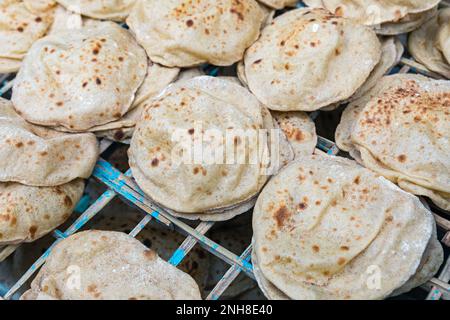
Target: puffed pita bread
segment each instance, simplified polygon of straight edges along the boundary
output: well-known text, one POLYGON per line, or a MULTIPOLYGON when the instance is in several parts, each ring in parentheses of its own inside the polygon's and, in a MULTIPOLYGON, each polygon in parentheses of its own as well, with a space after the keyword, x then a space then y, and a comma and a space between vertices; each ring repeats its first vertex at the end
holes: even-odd
POLYGON ((318 137, 316 131, 315 123, 313 121, 306 113, 300 112, 279 112, 273 111, 271 113, 274 119, 284 133, 293 149, 296 158, 306 155, 312 155, 317 145, 318 137))
POLYGON ((49 233, 67 220, 72 213, 76 205, 82 196, 84 188, 84 183, 80 178, 69 183, 55 187, 32 187, 23 185, 18 183, 4 182, 0 183, 0 245, 8 245, 34 241, 49 233))
POLYGON ((381 47, 377 36, 370 28, 356 24, 349 20, 334 16, 322 9, 297 9, 285 13, 275 19, 272 24, 266 27, 258 41, 247 50, 244 61, 245 67, 245 78, 250 89, 262 103, 272 110, 283 111, 314 111, 347 99, 353 95, 360 86, 364 83, 380 60, 381 54, 381 47), (354 64, 358 64, 359 68, 351 68, 354 64))
POLYGON ((55 0, 60 4, 69 10, 82 15, 92 18, 104 20, 110 20, 122 22, 127 18, 134 5, 136 0, 66 0, 55 0))
POLYGON ((254 240, 254 253, 261 276, 287 297, 294 299, 383 299, 407 282, 416 272, 432 235, 434 220, 432 215, 417 198, 403 191, 387 180, 347 159, 318 155, 304 157, 292 163, 269 182, 262 192, 255 207, 253 218, 254 240), (371 277, 376 269, 381 276, 380 282, 372 286, 371 277))
POLYGON ((147 71, 147 58, 144 50, 138 45, 129 32, 112 22, 93 22, 80 29, 52 34, 38 41, 33 45, 24 61, 21 69, 16 78, 13 90, 12 100, 17 111, 28 121, 36 124, 55 127, 62 126, 73 131, 82 131, 120 119, 129 111, 135 98, 135 94, 143 82, 147 71))
POLYGON ((58 186, 79 178, 88 178, 91 174, 99 155, 97 138, 91 134, 65 134, 46 128, 33 125, 25 121, 17 115, 10 101, 0 98, 0 182, 17 182, 32 186, 58 186))
POLYGON ((139 241, 124 233, 109 231, 88 231, 76 234, 62 241, 55 246, 46 262, 31 285, 31 289, 20 298, 26 300, 54 299, 59 300, 201 300, 199 288, 192 277, 176 268, 159 257, 154 251, 150 250, 139 241), (73 274, 69 273, 75 266, 80 273, 80 287, 66 285, 73 274))
MULTIPOLYGON (((148 66, 147 74, 143 83, 137 92, 130 110, 121 119, 102 125, 93 127, 87 130, 94 133, 100 137, 106 137, 111 140, 121 142, 131 138, 136 123, 140 118, 142 111, 146 105, 146 101, 150 100, 155 97, 165 89, 170 84, 178 78, 180 72, 180 68, 168 68, 149 61, 148 66)), ((57 127, 56 130, 71 132, 63 127, 57 127)))
POLYGON ((341 150, 350 151, 359 162, 396 183, 401 187, 410 192, 428 197, 444 210, 450 210, 450 160, 447 149, 450 130, 449 111, 450 102, 448 100, 450 85, 448 81, 432 79, 416 75, 395 75, 384 77, 377 86, 359 100, 354 101, 344 113, 336 134, 336 140, 341 150))
MULTIPOLYGON (((224 220, 222 212, 242 206, 248 210, 248 202, 253 200, 267 180, 269 171, 279 163, 278 154, 271 154, 270 144, 266 133, 274 128, 271 115, 247 89, 231 81, 204 76, 177 82, 166 89, 164 93, 150 103, 145 110, 133 136, 129 153, 130 165, 137 183, 153 200, 165 207, 182 214, 209 215, 216 215, 215 220, 224 220), (186 156, 192 155, 193 140, 197 146, 202 145, 204 153, 196 151, 196 158, 183 158, 182 153, 186 156), (246 141, 253 141, 252 133, 261 134, 258 146, 246 141), (201 157, 211 154, 213 149, 218 158, 209 159, 201 157), (207 143, 202 138, 203 131, 207 140, 212 140, 207 143), (244 154, 250 161, 242 160, 244 154), (224 134, 229 141, 225 144, 224 134), (217 151, 227 149, 223 154, 217 151), (211 151, 206 147, 211 144, 211 151), (220 154, 225 155, 221 160, 220 154)), ((239 213, 247 211, 242 209, 239 213)))
POLYGON ((256 1, 252 0, 243 1, 225 0, 219 0, 212 2, 208 0, 201 0, 187 6, 183 0, 149 0, 145 1, 139 0, 136 4, 127 20, 127 24, 134 33, 138 41, 146 50, 151 60, 166 66, 175 67, 189 67, 207 63, 220 66, 228 66, 242 59, 245 50, 258 38, 264 15, 256 1))
POLYGON ((447 28, 450 23, 450 8, 439 10, 438 15, 437 15, 426 23, 419 29, 410 34, 408 42, 408 48, 414 59, 426 66, 430 70, 438 73, 447 78, 450 78, 450 69, 449 60, 446 59, 446 55, 450 57, 450 43, 444 41, 450 39, 450 36, 445 36, 447 28))
POLYGON ((267 6, 278 10, 287 7, 295 7, 298 2, 298 0, 257 0, 267 6))
POLYGON ((54 3, 48 1, 12 0, 6 0, 0 2, 0 40, 2 44, 0 51, 0 73, 8 73, 17 72, 20 68, 22 60, 34 42, 45 36, 53 22, 54 3))
POLYGON ((439 4, 440 0, 357 0, 322 0, 323 7, 336 14, 344 17, 353 19, 363 24, 373 26, 389 22, 396 22, 410 14, 419 13, 429 10, 435 7, 439 4))

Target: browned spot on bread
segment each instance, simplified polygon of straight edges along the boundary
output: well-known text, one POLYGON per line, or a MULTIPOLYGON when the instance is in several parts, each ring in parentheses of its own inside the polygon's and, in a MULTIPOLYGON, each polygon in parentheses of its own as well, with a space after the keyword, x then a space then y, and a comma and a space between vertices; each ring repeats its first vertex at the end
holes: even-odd
POLYGON ((398 161, 402 163, 403 163, 405 162, 407 158, 406 155, 403 154, 398 156, 398 161))
POLYGON ((313 245, 312 248, 312 250, 316 253, 320 252, 320 247, 317 245, 313 245))
POLYGON ((29 228, 29 232, 31 236, 31 238, 33 238, 34 240, 37 231, 38 229, 38 227, 36 226, 32 226, 29 228))
POLYGON ((191 19, 190 19, 186 21, 186 25, 189 27, 192 27, 194 25, 194 21, 191 19))
POLYGON ((358 185, 360 184, 360 176, 357 176, 354 180, 353 182, 358 185))
POLYGON ((347 259, 340 257, 342 258, 339 258, 337 262, 339 266, 340 265, 341 267, 341 265, 345 264, 346 260, 347 259))
POLYGON ((151 163, 152 167, 157 167, 159 164, 159 160, 158 158, 154 158, 151 163))
POLYGON ((287 207, 283 205, 274 213, 274 217, 276 221, 278 228, 281 228, 286 225, 285 224, 290 218, 292 214, 288 209, 287 207))
POLYGON ((155 260, 156 258, 157 257, 155 252, 151 250, 148 250, 144 251, 144 254, 145 258, 151 261, 155 260))
POLYGON ((22 148, 24 146, 23 142, 18 142, 18 144, 17 142, 15 146, 18 148, 22 148))
POLYGON ((73 206, 73 202, 71 198, 70 197, 66 195, 64 198, 64 205, 67 207, 71 207, 73 206))
POLYGON ((347 246, 342 246, 339 248, 343 251, 349 251, 350 248, 347 246))
POLYGON ((193 129, 189 129, 188 132, 191 136, 192 135, 195 133, 195 129, 191 128, 193 129))

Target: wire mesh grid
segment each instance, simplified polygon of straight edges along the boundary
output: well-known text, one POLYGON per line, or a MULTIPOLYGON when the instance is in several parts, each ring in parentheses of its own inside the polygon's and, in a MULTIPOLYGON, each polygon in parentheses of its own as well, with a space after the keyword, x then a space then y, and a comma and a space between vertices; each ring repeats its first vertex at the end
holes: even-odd
MULTIPOLYGON (((115 168, 112 164, 100 158, 90 179, 95 179, 106 186, 107 190, 90 205, 76 220, 73 224, 64 231, 56 230, 52 233, 55 240, 47 249, 0 299, 10 300, 15 298, 15 294, 27 283, 45 262, 52 250, 59 242, 81 230, 113 200, 117 197, 122 198, 126 204, 132 204, 143 211, 143 218, 128 235, 135 237, 152 222, 157 222, 186 236, 184 241, 169 259, 169 263, 176 267, 180 265, 190 252, 197 244, 210 253, 228 264, 229 268, 206 297, 207 300, 219 300, 225 292, 241 273, 245 273, 250 278, 255 280, 251 260, 252 245, 248 246, 242 254, 238 255, 210 239, 206 235, 216 223, 212 222, 200 222, 195 229, 169 213, 149 199, 138 186, 132 176, 131 169, 124 173, 115 168)), ((450 256, 438 275, 421 287, 428 292, 427 300, 450 299, 450 256)), ((412 60, 406 53, 398 65, 394 68, 392 73, 419 73, 434 78, 440 79, 442 77, 430 71, 424 65, 412 60)), ((335 156, 340 152, 335 143, 323 137, 319 137, 316 151, 335 156)), ((14 79, 14 74, 2 74, 0 78, 0 96, 7 97, 13 87, 14 79)), ((434 213, 438 227, 445 231, 445 235, 441 242, 450 248, 450 221, 440 215, 434 213)), ((0 263, 14 253, 21 245, 11 245, 0 248, 0 263)), ((103 138, 100 142, 100 154, 106 152, 115 142, 103 138)), ((208 73, 213 76, 218 75, 218 67, 208 68, 208 73)), ((314 112, 309 115, 314 121, 320 112, 314 112)), ((450 6, 447 1, 443 1, 441 5, 450 6)), ((299 2, 298 7, 304 7, 303 3, 299 2)))

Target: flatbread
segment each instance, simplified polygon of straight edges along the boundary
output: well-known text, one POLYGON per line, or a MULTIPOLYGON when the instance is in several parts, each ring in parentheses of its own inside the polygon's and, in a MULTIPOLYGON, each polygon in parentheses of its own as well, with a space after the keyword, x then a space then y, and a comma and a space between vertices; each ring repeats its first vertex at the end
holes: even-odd
POLYGON ((66 300, 201 300, 199 288, 192 277, 176 268, 160 258, 154 251, 150 250, 140 242, 124 233, 108 231, 88 231, 76 234, 62 241, 55 246, 46 262, 31 285, 31 289, 24 294, 21 299, 26 300, 43 300, 47 299, 66 300))
POLYGON ((381 46, 375 33, 369 28, 355 24, 349 20, 333 16, 323 9, 298 9, 289 11, 274 19, 273 23, 264 29, 258 41, 247 50, 244 61, 245 67, 245 75, 249 88, 262 103, 272 110, 283 111, 314 111, 347 99, 364 83, 380 60, 381 54, 381 46), (359 67, 353 68, 356 63, 359 67))
POLYGON ((243 1, 225 0, 219 0, 212 2, 208 0, 199 0, 187 6, 184 0, 148 0, 137 2, 128 19, 127 23, 136 36, 137 41, 146 49, 148 55, 152 61, 171 67, 189 67, 207 63, 220 66, 228 66, 242 59, 245 50, 258 38, 264 15, 256 1, 252 0, 243 1))
POLYGON ((432 234, 434 220, 432 215, 417 198, 403 191, 387 180, 358 165, 353 161, 338 157, 317 155, 303 157, 292 163, 269 182, 260 195, 253 214, 254 248, 257 263, 263 277, 289 298, 314 300, 333 299, 383 299, 404 284, 416 273, 432 234))
POLYGON ((414 14, 409 14, 403 18, 396 22, 392 22, 384 23, 376 27, 375 31, 381 35, 397 35, 411 32, 417 29, 430 19, 435 16, 438 10, 438 6, 426 11, 414 14))
POLYGON ((420 13, 431 9, 435 7, 439 4, 440 0, 357 0, 322 0, 324 7, 330 11, 336 14, 344 17, 353 19, 358 22, 367 25, 373 26, 389 22, 396 22, 410 14, 420 13))
MULTIPOLYGON (((178 82, 168 87, 162 95, 152 101, 145 110, 133 137, 129 154, 133 175, 141 188, 156 202, 167 208, 180 213, 197 215, 221 213, 242 204, 248 211, 247 203, 257 195, 275 166, 281 162, 269 147, 267 135, 273 127, 273 120, 269 113, 247 89, 231 81, 204 76, 178 82), (253 133, 265 133, 258 139, 259 145, 254 144, 253 133), (192 151, 194 145, 201 150, 192 151), (227 150, 223 154, 218 150, 227 150)), ((217 214, 217 219, 222 219, 221 214, 217 214)))
POLYGON ((394 291, 393 296, 397 296, 410 291, 415 288, 420 286, 424 284, 432 278, 438 271, 444 261, 444 254, 442 246, 437 238, 437 233, 436 226, 437 225, 433 224, 433 232, 430 240, 425 251, 418 269, 415 275, 410 279, 401 287, 394 291))
POLYGON ((53 14, 55 4, 50 1, 10 0, 6 0, 0 2, 0 40, 2 44, 0 51, 0 73, 10 73, 17 72, 20 68, 22 60, 34 42, 45 36, 53 22, 53 14))
POLYGON ((450 22, 450 8, 439 10, 438 15, 437 15, 426 23, 419 29, 410 34, 408 44, 408 48, 414 59, 426 66, 430 70, 440 74, 447 78, 450 78, 450 69, 449 60, 446 60, 445 51, 450 58, 450 43, 447 42, 450 36, 446 36, 446 31, 450 22))
POLYGON ((104 20, 111 20, 120 22, 125 21, 133 7, 136 1, 137 0, 79 0, 75 1, 71 0, 55 0, 60 4, 69 10, 82 15, 92 18, 104 20))
POLYGON ((84 183, 80 178, 69 183, 56 187, 33 187, 27 186, 17 183, 0 183, 0 245, 8 245, 34 241, 49 233, 67 220, 72 213, 76 205, 81 198, 84 188, 84 183))
POLYGON ((381 44, 381 48, 382 52, 380 61, 373 70, 368 78, 365 82, 355 93, 348 101, 352 101, 359 98, 365 94, 376 85, 381 78, 386 75, 399 63, 402 56, 404 52, 404 48, 399 39, 392 37, 388 37, 380 40, 381 44))
POLYGON ((147 71, 147 58, 145 52, 136 42, 128 31, 111 22, 93 22, 80 29, 52 34, 36 42, 30 50, 15 81, 13 91, 12 100, 17 111, 28 121, 39 125, 56 127, 62 126, 72 131, 82 131, 120 119, 129 111, 135 98, 135 94, 143 82, 147 71))
POLYGON ((306 113, 300 112, 279 112, 273 111, 271 114, 287 138, 289 143, 293 149, 296 158, 306 155, 312 155, 317 145, 318 137, 316 133, 316 129, 315 124, 311 118, 306 113))
POLYGON ((257 0, 267 6, 278 10, 287 7, 295 7, 298 2, 298 0, 257 0))
POLYGON ((344 114, 340 125, 337 130, 336 139, 339 147, 344 150, 350 150, 363 165, 393 181, 406 190, 419 195, 425 195, 429 197, 440 207, 445 210, 450 210, 450 160, 447 148, 450 130, 448 93, 450 89, 450 85, 448 81, 432 79, 416 75, 394 75, 384 77, 377 86, 359 100, 355 101, 344 114))
POLYGON ((93 134, 65 134, 50 129, 29 124, 17 115, 10 101, 0 98, 0 182, 17 182, 32 186, 57 186, 65 184, 78 178, 88 178, 91 174, 98 158, 98 142, 93 134))

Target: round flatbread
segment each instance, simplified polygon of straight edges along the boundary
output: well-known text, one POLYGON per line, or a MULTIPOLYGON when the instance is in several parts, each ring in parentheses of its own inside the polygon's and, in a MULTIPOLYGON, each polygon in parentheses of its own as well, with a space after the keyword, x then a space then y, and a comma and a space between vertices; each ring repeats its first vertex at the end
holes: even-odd
MULTIPOLYGON (((219 213, 215 217, 221 221, 223 212, 244 205, 244 209, 233 214, 242 213, 249 209, 247 203, 255 197, 261 189, 274 166, 281 162, 277 157, 278 153, 269 148, 268 136, 273 128, 273 121, 271 115, 249 91, 232 81, 204 76, 178 82, 168 87, 163 94, 149 103, 142 116, 132 140, 129 155, 133 175, 140 186, 153 200, 167 208, 180 213, 193 213, 198 215, 219 213)), ((275 142, 270 145, 280 146, 275 142)))
POLYGON ((256 204, 253 216, 254 242, 254 253, 261 276, 290 299, 383 299, 404 284, 416 273, 432 234, 434 220, 432 215, 417 198, 403 191, 389 181, 358 165, 354 162, 343 158, 318 155, 304 157, 292 163, 269 182, 262 192, 256 204))
POLYGON ((370 28, 356 24, 349 20, 334 16, 322 9, 296 9, 288 12, 274 19, 273 23, 264 29, 258 41, 247 50, 244 61, 245 67, 245 78, 250 89, 262 103, 272 110, 285 111, 314 111, 347 99, 364 83, 380 60, 381 54, 381 47, 377 36, 370 28), (359 68, 352 68, 356 63, 359 68))
POLYGON ((140 242, 124 233, 108 231, 87 231, 72 236, 62 241, 55 246, 46 262, 31 285, 31 289, 24 294, 21 299, 26 300, 43 300, 47 299, 66 300, 201 300, 199 288, 192 277, 176 268, 160 258, 154 251, 150 250, 140 242))
POLYGON ((397 22, 384 23, 379 26, 377 26, 375 30, 377 34, 384 35, 397 35, 411 32, 417 29, 430 19, 435 16, 438 10, 438 5, 430 10, 414 14, 409 14, 397 22))
POLYGON ((420 286, 424 284, 428 281, 437 273, 439 269, 442 265, 444 261, 444 254, 442 246, 437 238, 437 229, 435 224, 433 224, 433 232, 430 240, 425 251, 418 269, 415 275, 411 278, 401 287, 394 291, 393 296, 397 296, 410 291, 415 288, 420 286))
POLYGON ((135 98, 135 94, 143 82, 147 71, 147 58, 144 50, 138 45, 129 32, 112 22, 93 22, 80 29, 52 34, 36 42, 30 50, 14 83, 12 100, 17 111, 28 121, 36 124, 55 127, 62 126, 72 131, 82 131, 120 119, 129 111, 135 98))
POLYGON ((104 20, 110 20, 122 22, 127 18, 136 1, 137 0, 79 0, 75 1, 71 0, 55 0, 60 4, 66 8, 70 11, 92 18, 104 20))
POLYGON ((67 220, 72 213, 76 205, 82 196, 84 188, 84 182, 80 179, 57 187, 31 187, 16 183, 0 183, 0 245, 8 245, 34 241, 49 233, 67 220))
POLYGON ((389 22, 396 22, 407 16, 408 14, 412 14, 424 12, 433 8, 439 4, 440 0, 355 0, 322 0, 323 6, 330 11, 340 16, 353 19, 358 22, 367 25, 373 26, 389 22))
POLYGON ((436 204, 445 210, 450 210, 450 158, 447 148, 450 137, 450 127, 449 98, 450 81, 436 80, 416 75, 394 75, 382 78, 378 85, 360 99, 353 102, 343 116, 341 125, 337 129, 336 139, 341 149, 352 151, 358 161, 368 168, 375 171, 396 183, 409 192, 430 197, 436 204))
POLYGON ((301 112, 279 112, 273 111, 271 114, 285 135, 295 154, 295 158, 301 157, 301 156, 313 154, 318 142, 318 138, 314 121, 305 113, 301 112))
POLYGON ((438 73, 447 78, 450 78, 450 68, 449 61, 446 57, 450 57, 450 8, 439 10, 438 15, 437 15, 426 23, 419 29, 410 34, 408 42, 408 48, 414 59, 426 66, 430 70, 438 73))
POLYGON ((32 186, 57 186, 65 184, 78 178, 88 178, 91 174, 98 158, 98 143, 96 137, 92 134, 65 134, 50 129, 29 124, 17 115, 10 101, 0 98, 0 182, 17 182, 32 186))
POLYGON ((212 2, 208 0, 199 0, 187 6, 184 0, 148 0, 137 2, 127 21, 130 28, 135 34, 138 41, 146 50, 151 60, 166 66, 175 67, 188 67, 206 63, 221 66, 228 66, 242 59, 245 50, 258 38, 264 15, 257 2, 253 0, 240 1, 230 0, 219 0, 212 2))
POLYGON ((0 73, 8 73, 17 72, 20 68, 23 59, 34 42, 45 36, 53 22, 53 15, 55 4, 50 1, 39 1, 8 0, 0 2, 0 40, 2 44, 0 51, 0 73))

